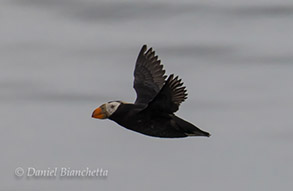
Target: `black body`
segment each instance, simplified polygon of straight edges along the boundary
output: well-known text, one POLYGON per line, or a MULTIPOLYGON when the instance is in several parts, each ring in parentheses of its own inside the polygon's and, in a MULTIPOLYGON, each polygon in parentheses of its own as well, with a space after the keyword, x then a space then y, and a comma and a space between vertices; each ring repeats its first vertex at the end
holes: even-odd
POLYGON ((209 133, 203 131, 198 128, 192 124, 180 118, 173 114, 158 112, 147 109, 149 108, 143 109, 145 105, 133 104, 126 104, 122 103, 115 112, 114 114, 109 117, 109 118, 117 123, 122 126, 130 130, 138 132, 149 136, 165 138, 174 138, 187 137, 188 135, 195 136, 210 136, 209 133))

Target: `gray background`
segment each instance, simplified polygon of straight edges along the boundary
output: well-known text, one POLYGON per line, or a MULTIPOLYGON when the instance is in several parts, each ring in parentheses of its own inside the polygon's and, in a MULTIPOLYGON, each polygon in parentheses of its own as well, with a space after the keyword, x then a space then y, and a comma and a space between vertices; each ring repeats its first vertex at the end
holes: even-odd
POLYGON ((0 190, 89 190, 193 190, 210 191, 215 190, 260 191, 292 189, 293 162, 293 119, 293 91, 292 87, 293 73, 293 5, 292 1, 234 1, 230 0, 214 1, 199 0, 195 1, 140 1, 50 0, 0 0, 0 112, 1 116, 0 141, 1 156, 0 173, 0 190), (168 74, 174 73, 182 77, 188 90, 189 97, 181 106, 178 115, 212 134, 210 138, 161 139, 149 137, 127 130, 108 120, 96 120, 91 118, 92 111, 102 103, 112 100, 121 100, 131 102, 135 99, 135 93, 132 87, 134 65, 139 50, 144 43, 154 47, 163 62, 168 74), (57 167, 69 167, 73 169, 90 168, 101 168, 110 170, 107 178, 18 178, 14 176, 14 169, 19 166, 24 168, 31 167, 42 169, 57 167))

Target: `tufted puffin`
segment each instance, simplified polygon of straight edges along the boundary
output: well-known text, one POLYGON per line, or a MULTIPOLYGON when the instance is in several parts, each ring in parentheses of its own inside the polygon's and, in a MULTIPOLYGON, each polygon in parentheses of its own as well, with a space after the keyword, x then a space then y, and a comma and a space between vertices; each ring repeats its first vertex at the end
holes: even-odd
POLYGON ((94 118, 103 119, 107 118, 130 130, 144 134, 149 136, 165 138, 178 138, 190 136, 205 136, 210 137, 209 133, 201 130, 192 124, 180 118, 173 113, 179 109, 179 105, 187 98, 187 92, 180 79, 172 74, 167 78, 163 69, 163 66, 152 48, 147 49, 147 45, 143 45, 139 53, 136 63, 134 73, 134 82, 133 86, 136 92, 137 96, 135 103, 127 103, 120 101, 111 101, 106 103, 95 109, 91 116, 94 118))

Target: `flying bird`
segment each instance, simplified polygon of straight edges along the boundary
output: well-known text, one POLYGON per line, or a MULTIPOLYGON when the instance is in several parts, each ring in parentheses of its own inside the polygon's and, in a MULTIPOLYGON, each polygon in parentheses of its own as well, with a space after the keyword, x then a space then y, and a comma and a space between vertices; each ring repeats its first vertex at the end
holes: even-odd
POLYGON ((147 45, 143 45, 139 53, 136 63, 134 73, 134 82, 133 86, 137 95, 136 101, 133 103, 128 103, 120 101, 111 101, 106 103, 95 109, 92 115, 93 118, 104 119, 109 119, 130 130, 144 134, 149 136, 165 138, 178 138, 190 136, 211 136, 208 132, 203 131, 194 125, 180 118, 174 114, 179 108, 180 104, 187 98, 187 93, 186 88, 181 80, 176 76, 175 78, 173 73, 167 78, 163 69, 163 66, 152 48, 147 49, 147 45))

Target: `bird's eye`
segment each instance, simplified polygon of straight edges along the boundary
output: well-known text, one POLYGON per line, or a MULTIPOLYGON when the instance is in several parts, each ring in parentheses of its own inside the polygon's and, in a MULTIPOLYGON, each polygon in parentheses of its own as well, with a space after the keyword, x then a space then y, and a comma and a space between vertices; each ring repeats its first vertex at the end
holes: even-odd
POLYGON ((114 109, 114 105, 111 105, 111 109, 114 109))

